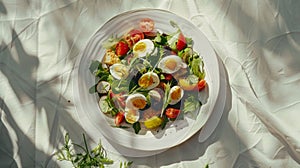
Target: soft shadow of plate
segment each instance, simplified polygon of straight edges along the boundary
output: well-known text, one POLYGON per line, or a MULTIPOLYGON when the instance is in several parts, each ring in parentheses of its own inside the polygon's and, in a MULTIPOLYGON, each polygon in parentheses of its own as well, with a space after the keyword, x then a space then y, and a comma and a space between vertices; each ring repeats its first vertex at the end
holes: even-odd
POLYGON ((194 25, 185 19, 165 10, 153 9, 145 9, 126 12, 118 15, 112 18, 107 22, 93 35, 76 63, 76 68, 74 71, 74 78, 73 85, 74 99, 78 116, 85 131, 94 137, 100 137, 104 136, 110 144, 117 144, 125 148, 123 155, 133 155, 134 151, 140 151, 145 154, 157 153, 180 144, 188 139, 201 129, 213 112, 215 106, 219 95, 220 85, 219 63, 216 54, 204 34, 194 25), (97 95, 89 93, 89 88, 95 84, 95 77, 90 73, 89 68, 92 60, 101 60, 106 50, 100 45, 113 35, 122 35, 135 25, 141 19, 146 17, 151 18, 155 21, 155 27, 166 33, 170 33, 177 30, 170 25, 171 20, 178 24, 185 36, 190 37, 194 40, 194 48, 203 58, 205 67, 209 96, 206 103, 202 106, 196 119, 187 118, 184 122, 178 122, 176 126, 166 128, 161 136, 155 136, 150 131, 143 135, 139 135, 126 130, 113 127, 108 123, 104 114, 102 114, 98 106, 97 95))

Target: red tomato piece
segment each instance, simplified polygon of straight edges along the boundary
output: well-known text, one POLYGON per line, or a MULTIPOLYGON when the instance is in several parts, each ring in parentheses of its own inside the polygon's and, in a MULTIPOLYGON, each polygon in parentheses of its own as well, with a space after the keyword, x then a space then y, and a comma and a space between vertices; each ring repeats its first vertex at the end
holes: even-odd
POLYGON ((116 48, 116 53, 118 56, 122 56, 126 54, 129 50, 128 44, 126 42, 122 41, 121 41, 117 43, 116 48))
POLYGON ((178 37, 178 41, 177 42, 176 47, 178 51, 182 50, 186 47, 187 43, 186 45, 186 40, 183 34, 181 32, 178 37))
POLYGON ((206 84, 206 81, 203 79, 201 79, 198 83, 197 87, 199 91, 205 88, 206 84))
POLYGON ((179 109, 171 108, 167 108, 165 113, 167 117, 171 119, 175 119, 178 115, 180 112, 180 110, 179 109))
POLYGON ((115 124, 116 126, 120 126, 121 124, 124 120, 125 119, 124 112, 120 112, 116 114, 118 115, 115 116, 115 124))
POLYGON ((143 32, 137 29, 133 29, 127 33, 124 37, 125 40, 130 48, 132 48, 135 43, 142 39, 144 39, 144 35, 143 32))
POLYGON ((164 74, 165 79, 168 81, 172 80, 173 76, 170 74, 164 74))
POLYGON ((152 32, 154 29, 154 21, 152 19, 148 18, 144 18, 140 20, 139 24, 139 28, 140 28, 142 32, 147 32, 145 33, 149 32, 152 32))

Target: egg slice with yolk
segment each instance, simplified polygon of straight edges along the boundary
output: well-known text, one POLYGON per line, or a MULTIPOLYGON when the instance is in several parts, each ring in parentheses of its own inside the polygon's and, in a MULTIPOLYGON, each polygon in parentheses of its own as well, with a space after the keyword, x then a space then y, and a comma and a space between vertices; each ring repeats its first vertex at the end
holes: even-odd
POLYGON ((151 40, 147 39, 143 39, 139 41, 133 46, 133 54, 136 56, 141 57, 145 57, 147 55, 152 53, 154 49, 154 44, 151 40))

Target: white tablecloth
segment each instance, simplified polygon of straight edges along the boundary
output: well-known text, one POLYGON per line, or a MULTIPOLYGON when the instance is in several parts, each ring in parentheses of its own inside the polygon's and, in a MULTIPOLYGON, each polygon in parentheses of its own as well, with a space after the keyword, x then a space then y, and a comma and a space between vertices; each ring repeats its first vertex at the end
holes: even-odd
MULTIPOLYGON (((187 19, 196 25, 207 37, 225 68, 227 76, 223 77, 228 80, 226 105, 221 120, 212 135, 205 141, 200 144, 197 134, 183 144, 156 155, 145 157, 128 157, 109 150, 107 155, 115 160, 115 164, 109 167, 118 167, 120 161, 133 161, 133 167, 204 167, 207 163, 211 167, 219 168, 236 167, 300 167, 300 124, 299 120, 300 98, 300 9, 300 1, 294 0, 279 1, 273 0, 162 0, 93 0, 1 0, 0 5, 0 167, 70 167, 70 163, 58 161, 54 154, 62 144, 65 133, 69 132, 72 142, 82 142, 82 133, 86 133, 79 121, 75 107, 77 102, 73 102, 72 83, 76 60, 92 35, 108 20, 114 16, 126 11, 145 8, 156 8, 168 10, 187 19)), ((89 146, 93 148, 98 142, 92 135, 87 134, 89 146)), ((110 143, 101 137, 97 137, 103 140, 104 146, 110 143)))

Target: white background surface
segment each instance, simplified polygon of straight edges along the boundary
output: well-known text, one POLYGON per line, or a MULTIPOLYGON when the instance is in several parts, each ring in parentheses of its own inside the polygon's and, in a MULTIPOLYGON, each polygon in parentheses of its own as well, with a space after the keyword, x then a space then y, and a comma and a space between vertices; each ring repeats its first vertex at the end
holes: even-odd
MULTIPOLYGON (((69 132, 73 142, 82 142, 82 135, 85 131, 80 124, 75 111, 72 89, 72 76, 76 59, 84 48, 90 37, 109 19, 118 14, 132 9, 151 8, 166 9, 188 19, 198 27, 208 38, 224 65, 229 83, 227 92, 226 107, 220 122, 214 132, 206 141, 199 143, 198 134, 179 146, 153 156, 137 158, 131 158, 120 155, 116 152, 108 151, 108 155, 117 162, 110 167, 118 167, 119 161, 134 161, 133 167, 203 167, 208 163, 213 167, 300 167, 300 131, 299 118, 300 54, 300 14, 299 10, 300 1, 294 0, 281 1, 277 0, 242 0, 198 0, 184 1, 178 0, 110 1, 106 0, 92 1, 68 0, 62 1, 23 1, 1 0, 0 5, 0 167, 71 167, 68 163, 57 161, 53 153, 62 145, 64 133, 69 132)), ((89 139, 89 144, 92 148, 97 142, 93 141, 93 135, 87 135, 89 139)))

